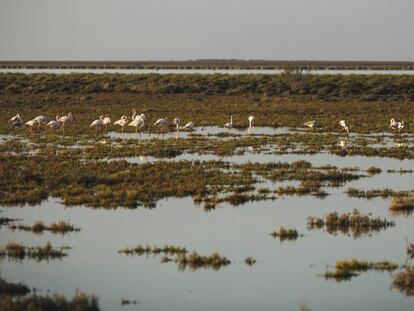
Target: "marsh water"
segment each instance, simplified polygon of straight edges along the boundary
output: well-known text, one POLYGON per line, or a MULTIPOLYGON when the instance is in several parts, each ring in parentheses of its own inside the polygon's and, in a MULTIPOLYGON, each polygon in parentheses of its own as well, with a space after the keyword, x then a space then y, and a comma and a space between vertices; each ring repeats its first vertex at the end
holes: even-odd
MULTIPOLYGON (((119 74, 229 74, 233 75, 246 74, 259 74, 278 75, 284 72, 284 70, 276 69, 107 69, 101 68, 97 69, 91 68, 16 68, 0 68, 0 73, 22 73, 26 74, 45 73, 61 74, 80 73, 87 73, 102 74, 106 73, 119 74)), ((323 75, 339 74, 344 75, 356 75, 360 74, 365 75, 414 75, 414 70, 308 70, 303 72, 305 73, 323 75)))
MULTIPOLYGON (((371 166, 381 167, 382 173, 349 182, 338 188, 325 188, 329 195, 323 199, 310 196, 282 196, 273 201, 269 200, 247 203, 237 207, 222 203, 214 210, 206 212, 190 198, 170 198, 158 202, 156 208, 118 209, 94 209, 82 206, 66 207, 53 197, 39 205, 28 206, 1 207, 1 217, 22 218, 28 225, 40 219, 47 223, 59 220, 69 220, 82 230, 65 236, 48 233, 37 235, 30 232, 13 231, 5 226, 0 227, 0 245, 13 240, 29 245, 43 245, 50 240, 54 246, 69 246, 68 255, 61 260, 46 262, 2 260, 1 265, 1 276, 7 280, 24 282, 43 294, 49 291, 71 296, 77 289, 98 295, 102 310, 299 310, 302 302, 312 310, 412 310, 414 300, 391 288, 392 276, 387 272, 365 272, 350 281, 338 283, 333 280, 327 280, 321 275, 338 260, 352 257, 374 261, 389 260, 402 265, 406 262, 405 240, 414 241, 414 220, 412 215, 398 216, 390 214, 388 210, 389 200, 380 198, 371 200, 350 198, 344 192, 348 187, 368 189, 389 187, 394 190, 413 190, 413 174, 388 173, 387 170, 414 169, 414 160, 400 160, 388 158, 357 156, 342 157, 326 153, 314 154, 280 154, 254 153, 247 150, 244 154, 227 157, 205 154, 183 154, 167 161, 220 160, 238 163, 253 162, 265 163, 269 162, 306 160, 317 166, 330 164, 339 167, 358 167, 364 171, 371 166), (126 256, 118 253, 119 249, 146 243, 154 245, 174 244, 207 255, 217 252, 231 260, 231 264, 216 271, 208 269, 180 271, 174 262, 160 263, 160 258, 152 256, 126 256), (333 211, 340 213, 349 212, 355 208, 396 222, 394 227, 357 238, 340 234, 333 235, 321 230, 307 230, 307 216, 322 216, 333 211), (295 241, 281 242, 268 234, 281 226, 295 228, 304 235, 295 241), (252 266, 245 265, 244 261, 250 255, 258 261, 252 266), (121 305, 121 299, 135 300, 137 304, 121 305)), ((256 135, 283 135, 294 130, 255 128, 256 135)), ((216 135, 224 130, 206 126, 193 133, 204 135, 216 135)), ((165 160, 151 157, 133 157, 126 160, 136 164, 165 160)), ((108 133, 111 139, 119 138, 120 133, 108 133)), ((7 143, 7 136, 2 136, 2 141, 7 143)))

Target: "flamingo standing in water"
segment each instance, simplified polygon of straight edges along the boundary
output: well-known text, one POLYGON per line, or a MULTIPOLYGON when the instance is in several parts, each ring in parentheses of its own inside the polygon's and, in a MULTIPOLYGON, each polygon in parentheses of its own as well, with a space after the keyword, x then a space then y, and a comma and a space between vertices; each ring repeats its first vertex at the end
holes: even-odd
POLYGON ((55 130, 59 128, 60 127, 59 116, 57 115, 55 120, 52 120, 45 125, 49 127, 53 130, 54 128, 55 130))
POLYGON ((44 115, 40 115, 34 118, 37 122, 37 129, 39 130, 40 127, 42 123, 45 124, 47 124, 49 120, 50 119, 46 116, 44 115))
POLYGON ((183 126, 179 128, 182 130, 191 131, 193 131, 195 129, 195 125, 193 121, 189 122, 183 126))
POLYGON ((181 121, 181 119, 177 117, 175 118, 174 118, 173 122, 176 126, 177 133, 176 137, 178 140, 179 132, 179 127, 180 129, 179 125, 181 121))
POLYGON ((398 122, 394 120, 396 119, 392 118, 390 121, 389 129, 390 128, 394 130, 398 129, 399 131, 400 133, 401 131, 401 129, 404 128, 404 121, 398 122))
POLYGON ((32 133, 33 129, 34 126, 38 124, 38 121, 35 119, 33 119, 29 121, 24 124, 30 128, 30 134, 32 133))
POLYGON ((251 116, 248 117, 249 124, 248 133, 250 134, 252 126, 253 121, 254 123, 255 117, 251 115, 251 116))
MULTIPOLYGON (((161 118, 157 120, 154 124, 154 126, 158 126, 159 132, 160 134, 162 126, 167 126, 169 123, 167 119, 168 118, 161 118)), ((164 137, 164 132, 163 135, 164 137)))
POLYGON ((233 119, 231 114, 231 117, 230 122, 224 124, 224 128, 231 129, 233 128, 233 119))
POLYGON ((136 116, 135 118, 136 113, 134 109, 134 112, 133 117, 135 117, 133 121, 128 124, 128 126, 132 126, 135 127, 135 132, 138 133, 138 128, 139 130, 139 140, 141 140, 141 130, 145 123, 146 116, 143 114, 136 116))
POLYGON ((102 114, 99 118, 99 119, 94 120, 90 125, 91 129, 93 126, 95 129, 95 134, 97 134, 98 127, 102 126, 104 124, 103 122, 104 118, 102 114))
POLYGON ((65 126, 67 122, 69 122, 73 121, 73 116, 71 112, 69 112, 68 115, 60 117, 58 120, 58 121, 62 123, 63 136, 65 133, 65 126))
POLYGON ((114 125, 118 125, 121 126, 122 130, 122 135, 124 132, 124 128, 128 123, 128 117, 124 115, 120 117, 120 119, 115 122, 114 121, 114 125))
POLYGON ((12 127, 17 128, 23 127, 24 123, 22 119, 19 114, 18 112, 16 115, 9 119, 9 123, 10 123, 12 127))
POLYGON ((105 117, 103 120, 103 125, 105 125, 105 127, 106 133, 108 130, 108 124, 112 123, 111 122, 111 119, 109 117, 105 117))
POLYGON ((345 120, 341 120, 340 119, 339 124, 347 133, 349 133, 349 129, 345 122, 345 120))

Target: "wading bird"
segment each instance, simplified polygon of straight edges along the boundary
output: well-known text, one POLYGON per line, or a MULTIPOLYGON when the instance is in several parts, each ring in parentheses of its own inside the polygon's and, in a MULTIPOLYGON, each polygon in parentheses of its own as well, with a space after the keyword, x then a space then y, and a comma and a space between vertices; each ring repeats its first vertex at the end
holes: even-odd
POLYGON ((39 129, 42 123, 45 124, 47 124, 49 120, 50 119, 46 116, 44 115, 40 115, 34 118, 37 122, 37 128, 39 129))
POLYGON ((252 126, 253 121, 254 123, 255 117, 253 116, 249 116, 248 118, 249 124, 248 133, 250 134, 252 126))
POLYGON ((58 121, 62 123, 63 136, 65 133, 65 129, 66 123, 73 121, 73 116, 71 112, 69 112, 68 115, 60 117, 58 120, 58 121))
POLYGON ((177 117, 175 118, 174 118, 173 122, 176 126, 177 135, 176 137, 178 140, 179 130, 179 125, 181 121, 181 119, 177 117))
POLYGON ((32 133, 33 129, 34 126, 38 124, 38 121, 35 119, 33 119, 29 121, 24 124, 30 128, 30 133, 32 133))
POLYGON ((109 117, 105 117, 103 120, 103 125, 105 125, 105 127, 106 133, 108 130, 108 124, 112 123, 111 122, 111 119, 109 117))
POLYGON ((390 121, 389 129, 390 128, 394 130, 398 129, 399 131, 400 132, 403 127, 404 129, 404 121, 398 122, 394 120, 396 119, 392 118, 390 121))
POLYGON ((99 119, 94 120, 90 125, 90 127, 94 127, 95 128, 95 132, 97 135, 97 131, 98 127, 102 126, 103 124, 103 122, 104 118, 102 114, 99 118, 99 119))
POLYGON ((305 122, 304 125, 312 129, 316 127, 316 121, 314 120, 310 120, 312 121, 305 122))
POLYGON ((340 120, 339 123, 340 126, 348 133, 349 133, 349 129, 344 120, 340 120))
POLYGON ((17 120, 22 120, 22 119, 19 114, 18 112, 17 114, 9 119, 9 123, 11 123, 17 120))
POLYGON ((45 125, 51 128, 51 129, 55 129, 55 130, 59 128, 60 127, 59 116, 57 115, 55 120, 52 120, 45 125))
POLYGON ((22 119, 19 114, 18 112, 16 115, 9 119, 9 123, 10 123, 12 127, 16 128, 20 128, 20 127, 24 126, 24 123, 22 119))
MULTIPOLYGON (((168 126, 169 122, 168 122, 167 118, 161 118, 157 120, 154 124, 154 126, 157 126, 159 130, 159 133, 161 133, 161 128, 164 126, 168 126)), ((163 135, 164 137, 164 132, 163 135)))
POLYGON ((230 121, 230 122, 224 124, 224 128, 231 129, 233 128, 233 122, 232 115, 230 121))
POLYGON ((193 131, 195 129, 195 125, 193 121, 189 122, 183 126, 179 128, 182 130, 191 131, 193 131))
POLYGON ((134 112, 133 116, 136 118, 132 119, 134 120, 127 125, 135 127, 135 132, 138 133, 138 128, 139 130, 139 140, 141 140, 141 130, 144 125, 145 125, 145 121, 146 117, 144 114, 139 115, 135 117, 136 114, 135 109, 134 112))
POLYGON ((122 130, 122 135, 124 132, 124 128, 128 123, 128 117, 124 115, 120 117, 120 119, 115 122, 114 121, 114 125, 118 125, 121 126, 122 130))

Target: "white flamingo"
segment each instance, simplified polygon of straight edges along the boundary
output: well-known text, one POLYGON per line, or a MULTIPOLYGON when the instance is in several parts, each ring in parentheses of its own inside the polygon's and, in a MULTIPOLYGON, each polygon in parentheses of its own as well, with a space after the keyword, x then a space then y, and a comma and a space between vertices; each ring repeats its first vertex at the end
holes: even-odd
POLYGON ((232 129, 233 127, 233 119, 231 115, 231 119, 230 122, 224 124, 224 128, 232 129))
POLYGON ((38 121, 35 119, 33 119, 29 121, 24 124, 30 128, 30 133, 32 133, 33 127, 38 124, 38 121))
POLYGON ((38 129, 39 129, 41 124, 47 124, 49 122, 49 118, 47 116, 43 115, 40 115, 36 117, 33 119, 37 120, 38 123, 37 124, 38 129))
POLYGON ((95 129, 95 133, 97 133, 98 126, 99 127, 103 125, 103 122, 104 118, 102 114, 99 118, 99 119, 94 120, 90 125, 90 127, 94 127, 95 129))
POLYGON ((398 129, 399 131, 400 132, 403 127, 404 129, 404 121, 398 122, 394 120, 396 119, 392 118, 390 121, 389 129, 390 128, 394 130, 398 129))
POLYGON ((312 121, 305 122, 304 125, 312 129, 316 127, 316 121, 314 120, 310 120, 312 121))
POLYGON ((195 129, 195 125, 193 121, 189 122, 183 126, 179 128, 182 130, 191 131, 193 131, 195 129))
MULTIPOLYGON (((168 118, 161 118, 157 120, 154 124, 154 126, 157 126, 159 130, 159 134, 161 132, 161 128, 164 126, 167 126, 169 123, 167 119, 168 118)), ((164 133, 163 134, 164 136, 164 133)))
POLYGON ((255 117, 251 115, 251 116, 248 117, 249 124, 248 133, 250 134, 252 126, 253 121, 254 123, 255 117))
POLYGON ((49 127, 52 129, 58 129, 60 127, 59 116, 57 115, 55 120, 52 120, 45 125, 49 127))
POLYGON ((125 127, 128 123, 128 117, 124 115, 120 117, 120 119, 113 123, 115 124, 113 125, 117 125, 121 126, 122 130, 122 134, 124 133, 124 129, 125 127))
POLYGON ((348 133, 349 133, 349 129, 344 120, 340 120, 339 123, 340 126, 348 133))
POLYGON ((58 121, 62 123, 63 136, 65 133, 65 129, 66 123, 74 121, 73 120, 73 116, 71 112, 69 112, 68 115, 60 117, 58 120, 58 121))
POLYGON ((111 119, 109 117, 105 117, 103 120, 103 125, 105 125, 105 129, 107 133, 108 128, 108 124, 112 123, 111 122, 111 119))
POLYGON ((139 138, 141 141, 141 130, 142 128, 145 124, 146 116, 143 114, 136 116, 135 117, 136 113, 134 109, 134 114, 132 115, 136 118, 134 120, 127 125, 135 127, 135 132, 138 133, 138 128, 139 130, 139 138))
POLYGON ((19 114, 18 112, 17 114, 9 119, 9 123, 12 123, 17 120, 22 120, 22 119, 19 114))
POLYGON ((16 115, 9 119, 9 123, 10 123, 12 127, 16 128, 20 128, 20 127, 24 126, 24 123, 22 119, 19 114, 18 112, 16 115))

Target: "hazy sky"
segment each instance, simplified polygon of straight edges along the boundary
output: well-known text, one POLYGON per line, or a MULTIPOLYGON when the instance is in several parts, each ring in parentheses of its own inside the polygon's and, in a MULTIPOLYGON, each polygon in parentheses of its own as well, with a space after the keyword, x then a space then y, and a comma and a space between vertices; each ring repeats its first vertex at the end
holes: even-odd
POLYGON ((0 0, 0 60, 156 60, 214 58, 317 60, 414 60, 414 0, 408 0, 0 0))

